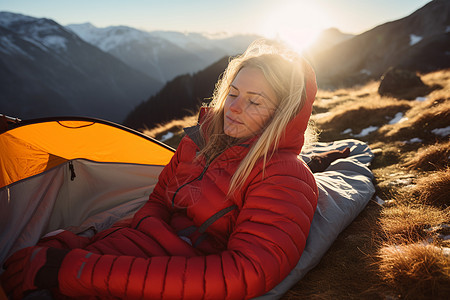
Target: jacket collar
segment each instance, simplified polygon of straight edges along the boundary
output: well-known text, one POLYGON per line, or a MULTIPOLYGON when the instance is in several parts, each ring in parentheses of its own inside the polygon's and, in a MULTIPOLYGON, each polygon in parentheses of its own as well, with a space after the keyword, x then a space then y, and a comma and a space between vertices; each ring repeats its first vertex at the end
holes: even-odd
POLYGON ((286 128, 284 133, 281 138, 278 148, 281 149, 287 149, 292 150, 299 154, 304 144, 304 135, 307 128, 310 116, 311 116, 313 104, 317 90, 316 76, 312 68, 306 60, 304 60, 305 82, 305 94, 304 92, 305 101, 304 105, 297 115, 294 119, 290 121, 286 128))

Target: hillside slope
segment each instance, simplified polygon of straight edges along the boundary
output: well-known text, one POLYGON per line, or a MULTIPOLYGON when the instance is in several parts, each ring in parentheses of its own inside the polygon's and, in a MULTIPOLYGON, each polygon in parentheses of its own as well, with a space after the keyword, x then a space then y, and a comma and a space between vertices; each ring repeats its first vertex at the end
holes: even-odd
POLYGON ((148 128, 152 128, 157 124, 164 123, 177 118, 181 118, 185 116, 192 115, 201 105, 201 103, 212 96, 215 85, 220 75, 224 70, 228 63, 228 57, 224 57, 209 67, 197 73, 190 75, 190 74, 179 76, 165 85, 163 89, 146 101, 137 106, 127 117, 124 122, 124 125, 137 129, 148 128))
POLYGON ((448 46, 450 42, 450 1, 444 0, 433 0, 407 17, 380 25, 324 51, 311 54, 318 77, 319 84, 324 88, 333 88, 341 86, 352 86, 357 83, 364 83, 372 79, 378 79, 390 66, 403 68, 421 72, 428 72, 436 70, 450 68, 450 60, 448 56, 448 46))

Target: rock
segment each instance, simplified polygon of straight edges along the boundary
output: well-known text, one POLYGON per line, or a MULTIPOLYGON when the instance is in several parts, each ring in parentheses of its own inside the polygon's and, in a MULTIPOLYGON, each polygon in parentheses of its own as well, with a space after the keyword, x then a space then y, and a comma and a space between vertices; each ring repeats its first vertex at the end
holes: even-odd
POLYGON ((382 75, 380 85, 378 89, 378 93, 382 96, 389 96, 397 98, 412 99, 413 95, 420 94, 427 92, 428 88, 423 82, 419 76, 414 72, 403 69, 395 68, 391 67, 382 75))

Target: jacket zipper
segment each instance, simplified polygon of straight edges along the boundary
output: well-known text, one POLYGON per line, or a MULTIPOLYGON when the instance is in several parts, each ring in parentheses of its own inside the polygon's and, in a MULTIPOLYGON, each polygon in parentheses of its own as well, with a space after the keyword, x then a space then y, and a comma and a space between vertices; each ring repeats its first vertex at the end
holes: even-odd
MULTIPOLYGON (((196 180, 200 180, 204 177, 203 176, 208 168, 210 164, 209 162, 208 164, 206 164, 202 172, 199 176, 188 182, 179 187, 175 192, 172 198, 172 207, 174 207, 174 200, 177 194, 180 189, 196 180)), ((150 216, 145 216, 147 217, 143 217, 134 228, 137 229, 140 225, 142 221, 149 217, 150 216)))
POLYGON ((201 180, 206 172, 208 168, 211 164, 214 161, 222 154, 224 153, 222 152, 214 157, 210 162, 206 164, 201 174, 196 178, 184 184, 177 189, 174 194, 172 198, 172 207, 174 207, 174 201, 176 196, 180 189, 193 182, 197 180, 201 180))
POLYGON ((201 180, 206 172, 211 163, 211 162, 207 164, 206 164, 203 170, 199 176, 184 184, 177 188, 177 189, 174 194, 172 198, 172 207, 174 207, 174 201, 176 196, 180 189, 193 182, 197 180, 201 180))

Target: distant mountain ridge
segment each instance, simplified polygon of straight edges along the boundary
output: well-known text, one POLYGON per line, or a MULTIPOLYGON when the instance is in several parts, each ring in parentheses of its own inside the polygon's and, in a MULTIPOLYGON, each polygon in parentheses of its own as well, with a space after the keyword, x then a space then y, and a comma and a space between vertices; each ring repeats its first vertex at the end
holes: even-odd
POLYGON ((84 40, 115 56, 130 66, 148 75, 155 77, 164 82, 168 81, 181 74, 196 72, 208 66, 224 56, 229 55, 235 55, 244 51, 251 42, 262 37, 255 35, 235 35, 226 37, 212 38, 200 33, 185 33, 169 31, 156 31, 148 32, 125 26, 114 26, 103 28, 98 28, 89 23, 67 25, 66 27, 74 32, 84 40))
MULTIPOLYGON (((109 27, 100 32, 94 27, 90 37, 92 43, 88 43, 75 34, 75 29, 68 29, 49 19, 40 19, 2 11, 0 15, 0 112, 22 118, 26 118, 68 114, 98 117, 122 123, 127 113, 126 124, 135 128, 150 127, 154 124, 167 121, 192 113, 200 104, 204 98, 211 97, 212 91, 220 73, 225 69, 227 60, 219 58, 241 53, 256 36, 235 36, 212 39, 202 34, 173 32, 146 32, 123 26, 109 27), (172 76, 176 76, 163 87, 162 81, 172 76)), ((360 35, 352 36, 333 29, 324 32, 308 55, 316 71, 319 88, 330 88, 347 87, 373 79, 377 80, 391 65, 421 72, 450 68, 449 50, 450 38, 450 0, 434 0, 407 17, 380 25, 360 35)), ((84 23, 84 28, 94 26, 84 23)))
MULTIPOLYGON (((154 32, 150 33, 123 26, 110 27, 100 33, 94 28, 94 34, 90 38, 95 40, 92 45, 80 38, 73 28, 64 27, 50 19, 33 17, 9 12, 0 12, 0 113, 25 119, 61 115, 80 115, 106 119, 121 123, 129 112, 163 87, 163 81, 184 73, 193 73, 206 67, 221 57, 241 52, 258 36, 244 35, 211 38, 205 35, 193 33, 186 34, 174 32, 154 32)), ((84 27, 94 26, 85 23, 84 27)))
POLYGON ((372 79, 378 79, 390 66, 405 68, 413 71, 428 72, 450 67, 450 54, 449 50, 450 40, 450 0, 433 0, 407 17, 380 25, 370 30, 325 50, 312 55, 312 60, 317 72, 319 85, 325 88, 335 88, 341 86, 349 86, 372 79))
MULTIPOLYGON (((354 36, 343 33, 338 30, 332 29, 325 31, 315 44, 310 48, 308 53, 316 71, 319 88, 334 88, 364 83, 371 79, 378 80, 383 73, 391 66, 403 67, 414 71, 427 72, 450 67, 449 35, 450 30, 449 15, 449 0, 434 0, 409 16, 401 19, 378 26, 373 29, 359 35, 354 36)), ((223 59, 206 69, 193 75, 186 75, 180 76, 169 82, 165 86, 160 92, 135 108, 127 117, 125 124, 136 129, 151 128, 158 123, 162 123, 194 113, 204 98, 211 97, 215 82, 227 65, 227 60, 223 59), (199 80, 206 77, 210 80, 199 80)))
POLYGON ((0 112, 12 116, 22 118, 31 118, 60 115, 79 115, 95 117, 121 122, 130 110, 160 88, 162 83, 142 73, 131 68, 118 59, 83 41, 78 36, 52 20, 43 18, 37 18, 6 12, 0 12, 0 112))

